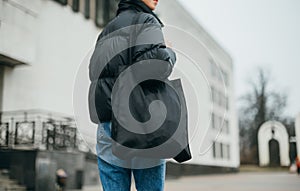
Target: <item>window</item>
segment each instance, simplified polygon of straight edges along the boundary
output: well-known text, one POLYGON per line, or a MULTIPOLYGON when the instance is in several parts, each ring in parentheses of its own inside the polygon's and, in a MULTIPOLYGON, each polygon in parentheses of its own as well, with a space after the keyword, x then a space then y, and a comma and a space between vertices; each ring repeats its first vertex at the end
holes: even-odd
POLYGON ((215 76, 215 65, 213 60, 211 59, 209 59, 210 65, 210 71, 212 76, 215 76))
POLYGON ((228 120, 225 120, 224 123, 224 133, 225 131, 228 135, 229 131, 229 124, 228 120))
POLYGON ((226 124, 226 120, 223 121, 223 117, 215 115, 214 116, 214 128, 219 131, 220 130, 223 132, 227 131, 226 130, 226 126, 225 128, 226 124))
POLYGON ((215 89, 214 88, 213 97, 213 103, 217 105, 219 104, 219 94, 217 90, 215 89))
POLYGON ((219 117, 216 115, 214 115, 214 128, 217 129, 218 127, 219 121, 219 117))
POLYGON ((229 84, 229 78, 227 72, 224 71, 221 67, 222 66, 218 66, 216 62, 211 58, 210 60, 209 58, 210 66, 210 70, 211 76, 215 78, 223 84, 223 79, 225 84, 228 88, 229 84))
POLYGON ((227 159, 230 159, 230 145, 228 144, 226 145, 227 149, 227 159))
POLYGON ((225 104, 226 110, 229 110, 229 100, 228 95, 225 99, 225 104))
MULTIPOLYGON (((220 105, 225 109, 226 109, 226 97, 223 93, 222 96, 222 101, 220 105)), ((224 91, 224 93, 225 93, 225 92, 224 91)))
POLYGON ((220 158, 223 158, 224 156, 224 144, 223 143, 219 143, 220 145, 220 158))
POLYGON ((222 156, 221 143, 216 142, 215 144, 215 148, 216 156, 215 158, 221 158, 222 156))
POLYGON ((213 158, 218 159, 230 159, 230 145, 224 143, 213 141, 213 145, 212 150, 213 158))
POLYGON ((222 149, 223 147, 223 155, 224 153, 223 157, 224 159, 228 159, 229 161, 230 157, 230 145, 228 144, 223 144, 222 149))
POLYGON ((72 7, 72 9, 74 12, 78 12, 79 10, 79 0, 73 0, 72 7))
POLYGON ((223 158, 225 159, 229 159, 229 145, 227 144, 223 144, 222 149, 223 147, 223 158))
POLYGON ((222 128, 223 118, 220 116, 218 116, 218 125, 217 123, 218 127, 217 125, 218 130, 222 130, 221 126, 222 128))
POLYGON ((223 78, 222 74, 222 70, 218 65, 216 69, 217 76, 216 76, 219 81, 222 82, 223 82, 223 81, 222 77, 223 78))
POLYGON ((230 157, 230 145, 228 144, 218 142, 214 141, 213 140, 213 145, 212 150, 213 158, 218 159, 228 159, 229 161, 230 157))
POLYGON ((212 113, 211 120, 211 127, 214 128, 215 128, 215 115, 216 114, 212 113))
POLYGON ((213 145, 213 158, 216 158, 216 142, 214 140, 213 145))
POLYGON ((219 99, 218 100, 218 105, 222 107, 223 103, 223 94, 220 92, 218 92, 219 97, 218 95, 219 99))
POLYGON ((217 105, 227 110, 229 110, 229 100, 228 96, 226 96, 221 92, 217 90, 213 87, 211 87, 211 99, 215 107, 217 105))
POLYGON ((215 97, 215 91, 214 87, 211 87, 211 98, 214 103, 215 97))
POLYGON ((67 0, 53 0, 63 5, 67 5, 68 1, 67 3, 67 0))
POLYGON ((113 19, 116 15, 117 10, 118 8, 119 0, 109 0, 110 4, 109 2, 109 13, 108 11, 109 16, 109 20, 106 22, 108 22, 113 19))
POLYGON ((222 92, 217 91, 215 88, 211 87, 211 98, 214 105, 215 106, 217 105, 227 110, 229 110, 229 97, 222 94, 222 92))
POLYGON ((224 106, 225 110, 228 110, 228 96, 224 96, 224 106))
POLYGON ((96 16, 95 21, 97 26, 102 26, 104 25, 104 21, 103 14, 104 16, 103 9, 103 0, 96 0, 96 16))
POLYGON ((3 93, 3 88, 4 74, 4 68, 5 67, 1 66, 1 62, 0 65, 0 111, 2 111, 2 103, 3 97, 2 99, 3 93))
POLYGON ((96 25, 100 27, 102 27, 108 23, 114 17, 116 13, 118 2, 118 0, 96 0, 96 25))
POLYGON ((90 0, 85 0, 84 13, 85 18, 88 19, 90 18, 90 0))
POLYGON ((223 79, 226 86, 229 86, 228 74, 223 70, 222 71, 223 79))

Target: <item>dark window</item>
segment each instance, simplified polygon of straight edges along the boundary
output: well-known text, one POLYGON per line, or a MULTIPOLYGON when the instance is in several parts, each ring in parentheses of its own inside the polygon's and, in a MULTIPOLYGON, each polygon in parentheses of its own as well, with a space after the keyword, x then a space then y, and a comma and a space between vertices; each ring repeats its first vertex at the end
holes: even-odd
POLYGON ((226 86, 228 87, 229 86, 229 82, 228 75, 224 70, 222 70, 223 78, 224 81, 226 86))
POLYGON ((226 110, 229 110, 229 97, 227 95, 226 100, 226 110))
POLYGON ((67 0, 53 0, 57 2, 58 2, 63 5, 67 5, 67 0))
POLYGON ((216 114, 212 113, 211 120, 211 127, 214 128, 215 128, 215 115, 216 114))
POLYGON ((213 142, 213 158, 216 158, 216 142, 213 142))
POLYGON ((82 189, 83 185, 83 183, 84 175, 83 170, 76 170, 75 176, 76 178, 75 177, 76 181, 75 180, 76 184, 76 188, 78 189, 82 189))
POLYGON ((227 120, 225 120, 225 127, 226 133, 230 134, 229 133, 229 121, 227 120))
POLYGON ((222 159, 222 144, 218 142, 214 142, 213 153, 214 158, 220 159, 221 157, 222 159))
POLYGON ((96 0, 96 17, 95 19, 96 25, 100 27, 104 25, 104 20, 103 16, 104 14, 103 12, 104 0, 96 0))
POLYGON ((102 27, 107 24, 110 20, 114 18, 116 13, 118 2, 117 0, 96 0, 96 24, 98 27, 102 27))
POLYGON ((103 12, 104 24, 107 24, 110 18, 110 0, 103 0, 103 12))
POLYGON ((230 159, 230 145, 227 145, 227 158, 230 159))
POLYGON ((84 15, 86 19, 89 19, 90 17, 90 0, 85 0, 84 15))
POLYGON ((215 142, 214 140, 213 145, 213 158, 218 159, 230 159, 230 146, 231 145, 222 143, 218 142, 215 142))
POLYGON ((3 94, 2 96, 3 92, 3 88, 4 74, 4 67, 0 65, 0 111, 2 111, 2 103, 3 97, 2 99, 3 94))
POLYGON ((79 10, 79 0, 73 0, 72 7, 72 9, 74 12, 78 12, 79 10))
POLYGON ((220 158, 223 158, 224 154, 223 153, 223 143, 220 143, 220 158))
POLYGON ((213 87, 211 87, 211 91, 212 97, 211 96, 212 100, 212 101, 214 105, 214 106, 219 105, 219 99, 222 99, 219 97, 219 93, 218 90, 213 87))
POLYGON ((118 6, 119 0, 109 0, 110 4, 109 5, 109 19, 108 21, 112 20, 116 15, 117 10, 118 6))
POLYGON ((217 126, 216 127, 218 131, 221 131, 222 129, 223 118, 221 116, 217 116, 217 126))
POLYGON ((221 158, 226 159, 230 159, 230 149, 229 151, 230 147, 229 144, 222 144, 223 146, 222 145, 223 151, 223 157, 221 158))
POLYGON ((223 96, 221 92, 218 92, 218 105, 221 106, 222 106, 222 104, 223 96))

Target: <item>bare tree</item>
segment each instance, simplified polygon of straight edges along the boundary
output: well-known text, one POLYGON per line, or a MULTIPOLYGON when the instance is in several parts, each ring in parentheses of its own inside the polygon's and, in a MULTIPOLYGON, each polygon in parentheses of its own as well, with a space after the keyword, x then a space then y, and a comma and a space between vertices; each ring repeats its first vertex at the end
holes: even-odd
POLYGON ((283 115, 284 110, 286 106, 287 100, 287 95, 279 90, 271 90, 270 87, 272 82, 271 82, 269 73, 261 68, 259 68, 256 78, 252 79, 250 82, 251 90, 244 95, 240 98, 239 117, 240 139, 240 145, 241 163, 252 164, 258 164, 258 145, 257 135, 259 127, 266 121, 271 120, 284 121, 285 117, 283 115))

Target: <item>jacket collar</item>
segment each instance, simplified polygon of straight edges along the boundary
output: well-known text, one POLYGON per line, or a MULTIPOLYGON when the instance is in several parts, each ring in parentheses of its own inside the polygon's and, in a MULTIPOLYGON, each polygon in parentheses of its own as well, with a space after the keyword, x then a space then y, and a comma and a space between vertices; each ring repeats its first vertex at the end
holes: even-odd
POLYGON ((121 0, 119 4, 118 5, 117 15, 118 15, 122 12, 126 10, 135 10, 139 12, 143 12, 148 13, 152 15, 158 20, 162 27, 164 26, 162 22, 158 17, 145 3, 140 0, 121 0))

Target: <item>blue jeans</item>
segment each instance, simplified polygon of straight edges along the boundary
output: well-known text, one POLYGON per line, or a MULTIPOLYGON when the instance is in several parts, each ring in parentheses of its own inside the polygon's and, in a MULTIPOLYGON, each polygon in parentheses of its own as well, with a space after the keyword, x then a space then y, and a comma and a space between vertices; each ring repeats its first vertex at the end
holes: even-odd
POLYGON ((111 123, 102 123, 98 125, 97 136, 97 143, 96 147, 98 159, 98 166, 103 189, 105 191, 130 191, 132 173, 134 178, 137 191, 163 191, 164 186, 165 174, 165 160, 142 159, 135 160, 139 162, 146 161, 147 164, 153 164, 151 168, 136 169, 126 168, 130 163, 135 162, 134 160, 126 161, 122 160, 118 158, 112 154, 112 144, 110 136, 111 136, 111 123))

